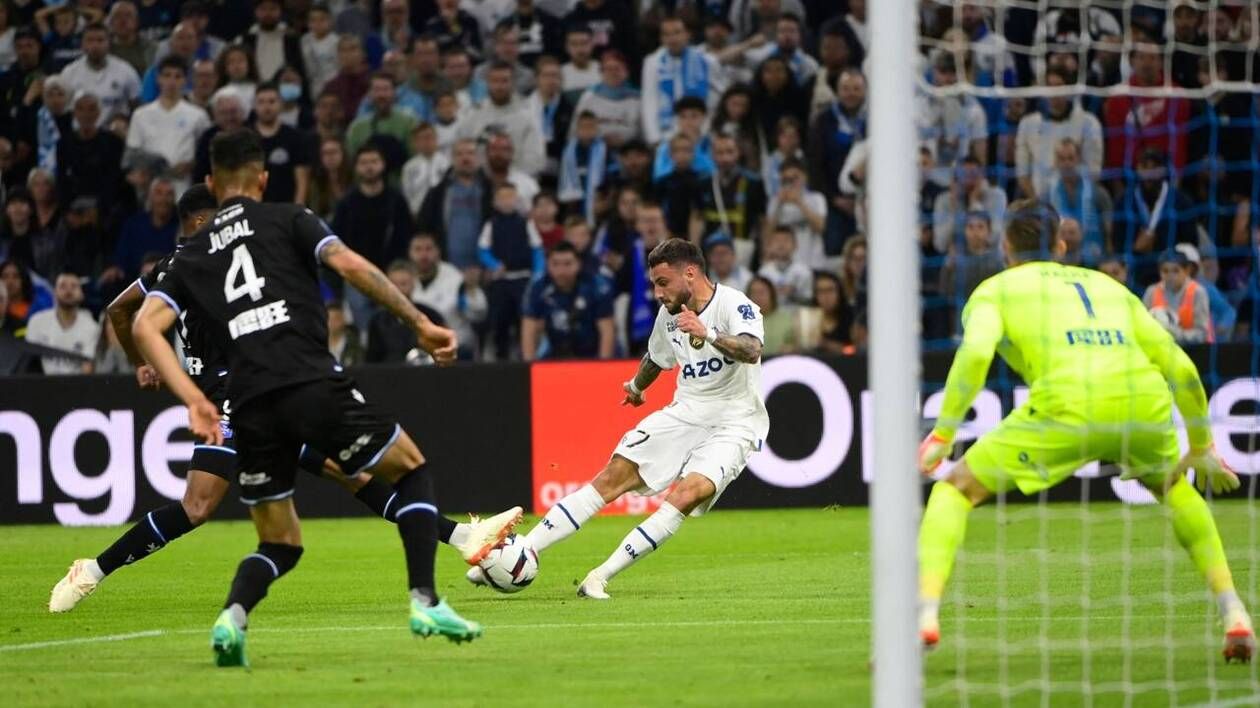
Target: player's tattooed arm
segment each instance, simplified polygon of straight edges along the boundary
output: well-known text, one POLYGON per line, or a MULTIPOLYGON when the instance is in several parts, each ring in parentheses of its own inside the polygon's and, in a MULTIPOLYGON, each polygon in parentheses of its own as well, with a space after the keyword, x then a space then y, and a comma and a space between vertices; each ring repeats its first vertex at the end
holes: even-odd
POLYGON ((719 333, 713 344, 714 347, 730 358, 743 363, 757 363, 761 358, 763 347, 762 342, 753 335, 745 334, 732 335, 719 333))
POLYGON ((321 260, 357 289, 414 329, 422 327, 429 322, 427 317, 415 307, 408 297, 399 291, 382 271, 369 261, 352 250, 340 240, 330 241, 320 252, 321 260))
POLYGON ((638 390, 643 391, 653 384, 663 370, 653 362, 649 356, 645 354, 641 360, 639 368, 633 380, 635 386, 638 390))

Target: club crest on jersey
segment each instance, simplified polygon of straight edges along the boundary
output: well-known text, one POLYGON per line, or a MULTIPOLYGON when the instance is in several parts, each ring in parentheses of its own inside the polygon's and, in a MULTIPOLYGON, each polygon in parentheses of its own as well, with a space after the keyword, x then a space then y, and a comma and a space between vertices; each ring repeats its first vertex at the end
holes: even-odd
POLYGON ((705 343, 704 339, 694 335, 690 335, 688 340, 691 347, 697 350, 702 349, 705 343))
POLYGON ((743 319, 749 321, 754 320, 756 316, 751 305, 747 304, 742 304, 737 309, 743 319))

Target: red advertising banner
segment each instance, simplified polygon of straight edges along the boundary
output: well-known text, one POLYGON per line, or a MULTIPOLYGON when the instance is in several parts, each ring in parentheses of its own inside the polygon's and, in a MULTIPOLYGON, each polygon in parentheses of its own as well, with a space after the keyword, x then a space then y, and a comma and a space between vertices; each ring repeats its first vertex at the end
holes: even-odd
MULTIPOLYGON (((603 468, 623 434, 649 413, 666 405, 673 398, 675 377, 673 372, 664 372, 647 392, 645 404, 637 408, 620 405, 624 395, 621 386, 637 369, 637 361, 541 363, 531 366, 531 385, 533 488, 533 509, 540 515, 565 496, 588 482, 603 468)), ((604 509, 605 514, 642 514, 654 511, 662 500, 628 493, 604 509)))

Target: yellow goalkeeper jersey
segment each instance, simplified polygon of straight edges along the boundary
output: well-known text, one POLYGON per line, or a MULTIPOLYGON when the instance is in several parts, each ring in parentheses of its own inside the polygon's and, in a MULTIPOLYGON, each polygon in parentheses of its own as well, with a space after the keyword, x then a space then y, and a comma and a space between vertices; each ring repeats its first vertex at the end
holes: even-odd
POLYGON ((994 353, 999 354, 1030 386, 1029 405, 1051 416, 1061 411, 1087 412, 1135 395, 1166 394, 1170 385, 1177 405, 1187 422, 1191 443, 1198 447, 1211 440, 1207 424, 1206 397, 1196 368, 1167 331, 1152 318, 1138 299, 1124 286, 1101 272, 1049 262, 1028 262, 988 278, 974 291, 963 310, 964 337, 946 381, 946 395, 936 430, 951 437, 983 385, 994 353))

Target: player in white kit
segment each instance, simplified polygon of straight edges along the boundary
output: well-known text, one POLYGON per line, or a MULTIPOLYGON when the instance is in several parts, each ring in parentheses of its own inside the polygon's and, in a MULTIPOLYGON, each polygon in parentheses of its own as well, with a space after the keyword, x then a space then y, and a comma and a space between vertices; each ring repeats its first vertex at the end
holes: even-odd
MULTIPOLYGON (((760 448, 770 426, 760 387, 760 361, 765 328, 759 308, 740 291, 709 281, 700 248, 688 241, 671 238, 653 249, 648 260, 655 297, 661 304, 646 353, 635 376, 624 384, 625 404, 637 406, 644 404, 644 392, 664 370, 678 369, 675 400, 647 417, 624 435, 604 469, 588 484, 556 503, 524 539, 539 552, 572 534, 606 505, 627 492, 658 494, 677 482, 658 511, 632 530, 604 563, 588 573, 578 589, 578 596, 607 600, 606 585, 613 576, 658 548, 677 532, 687 514, 699 516, 709 509, 744 468, 749 455, 760 448)), ((481 568, 473 567, 468 575, 471 582, 482 584, 481 568)))

